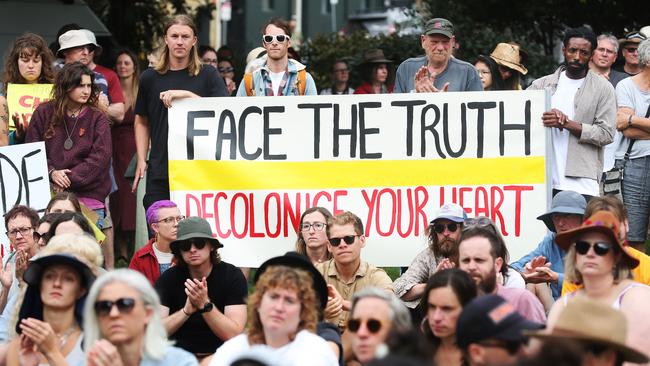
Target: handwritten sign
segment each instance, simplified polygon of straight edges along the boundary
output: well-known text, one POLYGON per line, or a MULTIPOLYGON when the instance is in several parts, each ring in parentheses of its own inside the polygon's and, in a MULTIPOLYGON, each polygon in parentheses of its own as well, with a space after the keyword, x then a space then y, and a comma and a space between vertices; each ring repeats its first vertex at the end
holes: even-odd
MULTIPOLYGON (((24 113, 28 121, 29 121, 33 112, 39 104, 48 101, 50 98, 53 86, 52 84, 14 84, 10 83, 7 87, 7 100, 10 116, 13 116, 15 112, 20 116, 24 113)), ((10 130, 14 130, 15 127, 11 118, 10 119, 10 130)))

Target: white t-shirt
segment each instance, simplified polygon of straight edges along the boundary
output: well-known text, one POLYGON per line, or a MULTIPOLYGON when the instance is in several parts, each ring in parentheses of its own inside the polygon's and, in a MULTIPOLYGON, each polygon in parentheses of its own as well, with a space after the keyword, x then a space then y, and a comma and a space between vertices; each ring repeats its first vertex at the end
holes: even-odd
MULTIPOLYGON (((560 190, 571 190, 583 194, 594 196, 599 195, 599 187, 596 179, 569 177, 565 176, 566 164, 567 158, 570 132, 566 129, 552 128, 553 159, 554 163, 552 167, 552 188, 560 190)), ((575 95, 579 88, 583 85, 585 78, 575 80, 567 77, 564 71, 560 75, 556 92, 553 94, 551 102, 552 107, 562 111, 569 119, 573 119, 575 115, 574 102, 575 95)))
POLYGON ((241 334, 225 342, 222 346, 218 348, 211 361, 209 366, 228 366, 235 361, 241 358, 246 357, 257 359, 262 358, 266 364, 280 366, 301 366, 305 365, 316 366, 337 366, 338 362, 333 351, 324 339, 306 330, 299 331, 294 340, 285 346, 276 349, 265 345, 256 345, 252 346, 248 343, 247 334, 241 334))
POLYGON ((285 71, 284 71, 276 73, 274 72, 269 72, 269 76, 271 80, 272 84, 272 88, 274 95, 275 96, 279 95, 278 91, 283 77, 284 77, 285 71))
POLYGON ((169 252, 170 253, 167 253, 160 251, 154 243, 152 246, 155 255, 159 264, 160 273, 162 274, 165 271, 171 267, 173 257, 173 253, 169 252))

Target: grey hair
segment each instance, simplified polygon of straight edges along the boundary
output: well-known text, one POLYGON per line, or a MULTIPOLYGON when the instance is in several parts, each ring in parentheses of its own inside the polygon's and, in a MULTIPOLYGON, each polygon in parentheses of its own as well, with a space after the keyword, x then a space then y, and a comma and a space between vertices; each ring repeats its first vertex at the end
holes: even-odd
POLYGON ((144 338, 142 345, 142 355, 157 360, 163 359, 165 352, 165 348, 171 344, 167 337, 166 332, 161 320, 160 311, 160 300, 158 295, 147 279, 140 273, 136 271, 128 269, 117 269, 106 273, 97 278, 90 290, 86 301, 86 305, 84 311, 84 341, 86 345, 86 354, 98 340, 104 338, 98 326, 99 323, 97 315, 94 310, 94 304, 101 290, 108 284, 119 282, 133 289, 139 293, 141 299, 146 307, 152 310, 152 316, 146 327, 144 338))
POLYGON ((412 329, 412 320, 408 309, 394 294, 380 288, 374 287, 365 287, 354 294, 352 298, 352 306, 349 314, 353 314, 356 306, 361 299, 368 298, 376 298, 385 301, 391 311, 392 328, 399 332, 405 332, 412 329))
POLYGON ((617 53, 619 49, 619 45, 618 40, 616 37, 611 34, 605 33, 606 34, 602 34, 597 37, 597 41, 606 40, 608 40, 614 47, 614 52, 617 53))
POLYGON ((649 66, 650 64, 650 39, 649 39, 642 41, 638 48, 639 60, 639 62, 640 66, 644 68, 649 66))

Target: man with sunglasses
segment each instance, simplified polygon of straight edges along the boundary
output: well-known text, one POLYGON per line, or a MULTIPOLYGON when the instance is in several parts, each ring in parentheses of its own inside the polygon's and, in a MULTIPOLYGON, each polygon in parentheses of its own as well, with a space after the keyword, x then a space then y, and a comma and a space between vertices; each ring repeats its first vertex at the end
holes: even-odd
POLYGON ((521 288, 505 287, 497 282, 497 273, 500 272, 502 266, 507 265, 502 257, 498 254, 503 243, 493 230, 486 226, 471 226, 462 232, 458 250, 459 254, 459 268, 469 274, 474 280, 481 295, 489 295, 493 294, 501 296, 513 306, 521 315, 530 320, 539 323, 546 323, 546 314, 540 301, 528 290, 521 288))
POLYGON ((20 295, 19 280, 26 269, 30 259, 38 252, 39 248, 36 242, 34 234, 39 218, 37 212, 31 208, 23 205, 16 205, 5 214, 5 222, 6 234, 9 239, 10 248, 14 250, 5 256, 7 258, 1 258, 0 277, 1 290, 0 295, 0 336, 0 342, 5 342, 9 341, 9 331, 12 316, 15 309, 15 304, 20 295))
POLYGON ((455 203, 449 203, 441 206, 425 231, 428 237, 428 247, 419 253, 408 268, 395 282, 393 287, 396 295, 402 299, 407 307, 411 309, 416 309, 426 286, 427 281, 431 275, 440 270, 454 267, 457 260, 457 254, 458 244, 464 221, 468 218, 463 208, 455 203))
POLYGON ((638 31, 631 31, 624 36, 624 38, 619 39, 619 44, 621 48, 621 54, 626 62, 620 67, 619 71, 623 72, 631 76, 633 76, 641 72, 641 67, 639 63, 639 55, 638 50, 639 44, 647 38, 646 35, 638 31))
POLYGON ((268 21, 262 28, 262 45, 267 50, 266 60, 262 67, 252 73, 246 73, 237 91, 237 96, 280 96, 303 95, 317 95, 316 85, 311 75, 307 72, 305 66, 296 60, 289 58, 288 50, 291 46, 291 32, 288 22, 279 18, 275 18, 268 21))
POLYGON ((523 332, 537 330, 543 328, 542 324, 528 321, 518 313, 512 305, 499 296, 495 295, 487 295, 476 298, 464 307, 458 319, 456 337, 457 342, 470 366, 494 366, 511 365, 526 356, 525 345, 527 341, 523 332))
POLYGON ((573 191, 562 191, 553 197, 550 210, 537 218, 545 224, 550 231, 542 240, 535 249, 527 254, 517 261, 511 263, 511 267, 520 272, 527 283, 528 288, 539 297, 546 306, 552 305, 552 302, 560 297, 564 279, 564 259, 566 252, 558 246, 555 240, 556 235, 580 227, 587 204, 583 196, 573 191), (552 299, 545 299, 544 289, 536 285, 541 284, 547 287, 550 285, 552 299))
POLYGON ((355 292, 370 286, 381 288, 388 292, 393 293, 392 281, 383 269, 371 265, 360 258, 361 250, 366 245, 366 240, 361 219, 353 213, 345 211, 328 220, 327 226, 328 244, 328 249, 332 255, 332 259, 315 265, 327 282, 329 295, 328 304, 324 312, 326 321, 337 325, 343 332, 346 328, 347 321, 351 307, 351 299, 355 292))
POLYGON ((247 292, 247 283, 241 271, 236 267, 221 260, 217 250, 224 246, 213 236, 209 223, 204 219, 197 217, 191 217, 178 222, 177 237, 170 245, 176 264, 161 275, 155 286, 161 298, 163 323, 170 339, 174 340, 177 346, 194 354, 200 359, 210 355, 227 340, 241 333, 246 322, 246 308, 245 299, 247 292))

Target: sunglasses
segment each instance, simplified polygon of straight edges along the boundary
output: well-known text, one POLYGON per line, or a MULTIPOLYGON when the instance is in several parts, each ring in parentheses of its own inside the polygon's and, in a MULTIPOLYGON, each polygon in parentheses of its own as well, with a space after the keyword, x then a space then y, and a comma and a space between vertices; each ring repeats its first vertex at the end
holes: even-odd
POLYGON ((602 256, 606 255, 612 248, 612 246, 610 243, 602 242, 591 243, 586 241, 576 241, 574 245, 577 253, 581 255, 585 255, 588 253, 589 249, 593 247, 595 254, 602 256))
POLYGON ((234 68, 232 67, 222 67, 218 69, 220 73, 226 73, 233 72, 234 70, 234 68))
POLYGON ((456 232, 460 226, 456 223, 451 223, 449 224, 433 224, 433 229, 436 233, 441 234, 445 231, 445 227, 449 232, 456 232))
POLYGON ((375 319, 371 318, 366 320, 356 319, 349 319, 347 327, 351 332, 356 333, 360 329, 361 325, 365 322, 366 328, 370 333, 375 334, 381 330, 382 326, 382 321, 375 319))
POLYGON ((194 246, 197 250, 201 250, 202 249, 206 246, 207 242, 208 241, 202 240, 187 240, 189 241, 184 241, 179 243, 179 249, 182 251, 187 251, 191 250, 191 246, 194 245, 194 246))
POLYGON ((330 238, 329 240, 331 245, 335 247, 339 246, 342 240, 348 245, 350 245, 354 243, 355 239, 358 235, 350 235, 340 238, 330 238))
POLYGON ((630 53, 635 53, 639 50, 638 49, 637 47, 629 47, 625 48, 626 51, 630 53))
POLYGON ((98 316, 105 316, 109 315, 113 308, 113 306, 116 306, 120 314, 130 313, 135 306, 136 300, 132 298, 120 298, 112 302, 111 300, 96 301, 94 304, 94 310, 98 316))
POLYGON ((274 39, 278 41, 276 42, 282 43, 288 40, 289 40, 289 36, 281 34, 277 35, 264 35, 263 37, 263 41, 266 43, 272 43, 274 39))
POLYGON ((48 242, 50 238, 50 236, 48 232, 42 233, 44 234, 39 233, 36 231, 35 230, 33 234, 34 236, 34 240, 38 242, 38 241, 42 239, 44 242, 48 242))

